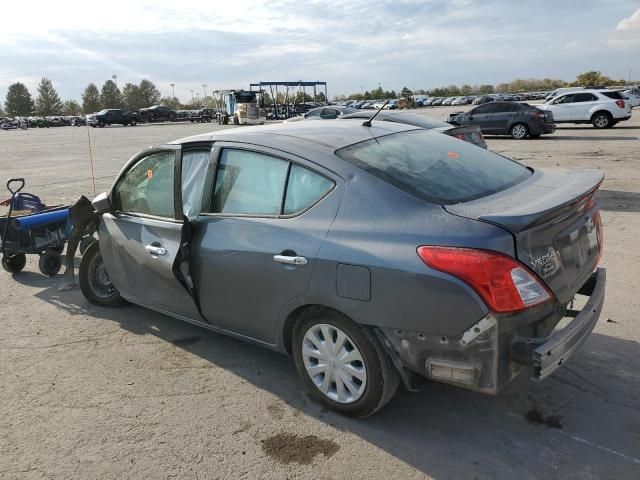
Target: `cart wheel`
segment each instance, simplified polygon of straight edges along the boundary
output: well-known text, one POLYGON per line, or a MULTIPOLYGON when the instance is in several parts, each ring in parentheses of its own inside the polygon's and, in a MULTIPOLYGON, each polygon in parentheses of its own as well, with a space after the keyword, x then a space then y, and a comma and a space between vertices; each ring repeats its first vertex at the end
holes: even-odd
POLYGON ((81 239, 79 246, 79 250, 81 255, 84 255, 85 252, 92 243, 96 241, 96 239, 92 236, 86 236, 81 239))
POLYGON ((21 253, 10 256, 3 256, 2 261, 2 266, 5 271, 12 273, 18 273, 23 270, 26 263, 26 254, 21 253))
POLYGON ((40 256, 39 263, 39 268, 42 273, 47 276, 52 277, 56 275, 60 271, 62 264, 61 255, 55 251, 51 250, 47 250, 45 253, 40 256))

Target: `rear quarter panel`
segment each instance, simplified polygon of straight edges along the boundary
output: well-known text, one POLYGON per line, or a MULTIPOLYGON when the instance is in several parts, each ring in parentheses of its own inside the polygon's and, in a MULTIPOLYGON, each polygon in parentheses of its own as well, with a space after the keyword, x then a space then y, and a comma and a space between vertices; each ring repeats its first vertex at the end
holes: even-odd
POLYGON ((427 204, 360 170, 349 179, 346 193, 334 222, 319 252, 307 294, 285 310, 282 315, 283 319, 294 309, 303 304, 318 304, 334 308, 362 324, 418 331, 431 335, 460 335, 487 313, 487 308, 474 291, 464 283, 453 277, 428 268, 418 256, 416 250, 419 245, 443 245, 491 249, 514 255, 514 246, 512 236, 501 228, 482 222, 462 218, 448 213, 440 206, 427 204), (360 268, 348 271, 364 284, 356 287, 359 300, 338 295, 340 280, 337 272, 343 270, 345 265, 368 269, 370 284, 366 285, 367 276, 360 268), (362 293, 367 287, 370 294, 362 293))

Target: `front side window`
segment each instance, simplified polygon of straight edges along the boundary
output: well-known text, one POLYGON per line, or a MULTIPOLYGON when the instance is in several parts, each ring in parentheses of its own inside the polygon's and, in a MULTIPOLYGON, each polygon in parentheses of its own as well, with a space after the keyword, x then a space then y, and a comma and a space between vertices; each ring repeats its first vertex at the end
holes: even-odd
POLYGON ((164 151, 154 153, 142 158, 131 168, 126 172, 116 185, 114 195, 116 209, 121 212, 157 216, 167 218, 174 218, 175 214, 174 207, 174 179, 175 153, 171 151, 164 151))
POLYGON ((496 107, 496 105, 492 104, 488 105, 484 105, 477 108, 473 110, 472 114, 485 114, 492 113, 496 107))
POLYGON ((200 212, 208 162, 210 157, 210 149, 205 150, 196 150, 184 152, 182 158, 182 186, 181 184, 183 211, 184 215, 191 220, 195 218, 200 212))
POLYGON ((475 146, 467 142, 461 142, 444 135, 423 130, 413 130, 371 139, 336 151, 337 156, 409 194, 434 204, 446 205, 469 201, 496 193, 523 181, 532 174, 528 169, 516 162, 475 146))
POLYGON ((553 103, 557 104, 565 104, 572 103, 574 95, 570 94, 559 98, 553 103))
POLYGON ((573 103, 590 102, 596 100, 596 98, 593 94, 589 93, 577 93, 579 94, 574 94, 573 99, 573 103))

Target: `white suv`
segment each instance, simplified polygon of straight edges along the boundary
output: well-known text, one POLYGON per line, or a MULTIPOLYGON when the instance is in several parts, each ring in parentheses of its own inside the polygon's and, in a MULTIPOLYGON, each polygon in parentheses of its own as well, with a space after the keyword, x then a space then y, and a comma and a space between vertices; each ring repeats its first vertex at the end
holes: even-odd
POLYGON ((542 105, 535 105, 538 109, 552 111, 555 123, 592 123, 595 128, 610 128, 620 121, 631 119, 631 105, 620 92, 612 90, 582 90, 574 92, 562 94, 542 105))

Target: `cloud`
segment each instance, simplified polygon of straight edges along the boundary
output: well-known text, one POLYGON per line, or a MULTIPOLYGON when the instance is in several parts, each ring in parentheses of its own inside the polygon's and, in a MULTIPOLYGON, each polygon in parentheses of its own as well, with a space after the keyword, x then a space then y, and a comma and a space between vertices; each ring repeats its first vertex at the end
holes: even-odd
POLYGON ((640 8, 638 8, 631 16, 620 21, 617 26, 616 30, 620 31, 635 30, 640 30, 640 8))
MULTIPOLYGON (((617 25, 616 30, 609 36, 608 43, 611 47, 627 49, 640 47, 640 8, 639 8, 633 12, 631 16, 622 19, 617 25)), ((635 57, 640 57, 637 53, 635 57)))
POLYGON ((212 89, 248 87, 249 82, 283 80, 327 80, 330 94, 347 93, 381 86, 386 89, 427 88, 454 83, 497 83, 519 77, 573 78, 579 72, 596 68, 613 77, 620 74, 609 69, 634 62, 633 69, 640 71, 639 60, 630 59, 627 46, 637 38, 637 11, 627 18, 633 0, 619 0, 613 7, 596 0, 582 0, 581 9, 549 0, 526 6, 509 0, 379 0, 373 3, 369 0, 235 0, 231 2, 206 2, 199 0, 111 0, 99 11, 87 8, 86 0, 68 0, 61 2, 34 0, 27 19, 19 2, 4 2, 2 11, 4 48, 0 49, 0 99, 13 81, 24 80, 33 93, 40 76, 50 77, 64 98, 78 98, 89 81, 100 85, 116 73, 120 85, 149 78, 167 95, 173 82, 177 96, 190 99, 190 89, 199 91, 204 82, 212 89), (618 30, 607 32, 604 27, 618 24, 618 30), (578 47, 584 55, 575 55, 578 47))

